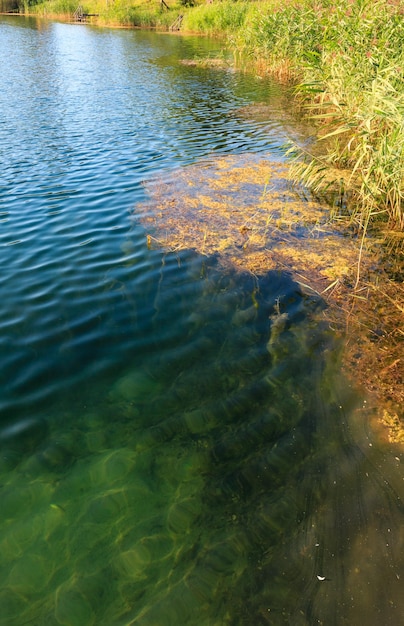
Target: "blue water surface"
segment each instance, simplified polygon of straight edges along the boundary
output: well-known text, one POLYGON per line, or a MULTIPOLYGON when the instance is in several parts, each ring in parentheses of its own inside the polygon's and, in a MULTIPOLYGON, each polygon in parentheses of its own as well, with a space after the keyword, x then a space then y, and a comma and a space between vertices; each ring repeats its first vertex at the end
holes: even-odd
MULTIPOLYGON (((0 145, 2 164, 0 176, 0 243, 3 305, 1 313, 2 347, 5 361, 1 369, 3 388, 1 407, 3 412, 58 391, 54 385, 68 385, 86 369, 90 375, 129 349, 124 308, 116 304, 116 295, 104 293, 108 282, 129 280, 121 249, 130 228, 129 213, 144 196, 142 183, 153 175, 192 162, 209 154, 272 149, 280 153, 282 134, 261 132, 262 123, 243 121, 227 114, 248 103, 270 98, 274 85, 229 72, 204 70, 179 64, 179 59, 218 54, 221 44, 198 38, 184 38, 129 31, 113 31, 20 18, 2 18, 0 43, 2 58, 7 60, 1 70, 0 109, 0 145), (60 352, 60 346, 72 342, 76 345, 77 371, 60 352)), ((137 246, 144 235, 140 229, 130 234, 137 246)), ((267 125, 280 127, 276 121, 267 125)))

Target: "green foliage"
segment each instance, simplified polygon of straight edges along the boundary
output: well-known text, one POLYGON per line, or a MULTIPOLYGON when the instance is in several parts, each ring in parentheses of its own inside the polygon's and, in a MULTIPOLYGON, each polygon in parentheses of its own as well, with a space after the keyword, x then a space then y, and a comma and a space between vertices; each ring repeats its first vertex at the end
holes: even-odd
POLYGON ((204 4, 194 8, 185 14, 183 24, 183 29, 186 30, 204 33, 211 35, 220 34, 229 34, 242 28, 244 25, 249 6, 247 2, 235 2, 231 0, 225 0, 222 2, 216 2, 209 4, 204 4))
POLYGON ((338 7, 335 21, 326 31, 328 39, 323 39, 320 62, 310 63, 304 68, 304 79, 300 87, 300 92, 307 93, 308 80, 316 82, 317 97, 309 97, 310 107, 318 122, 323 124, 321 135, 327 144, 326 160, 329 164, 351 168, 355 201, 350 208, 354 217, 358 218, 361 225, 369 223, 369 216, 384 214, 392 227, 404 229, 403 189, 404 173, 404 89, 403 76, 404 58, 402 47, 404 24, 397 6, 379 2, 368 2, 346 3, 344 12, 338 7))
MULTIPOLYGON (((170 10, 163 6, 160 0, 139 0, 135 3, 124 0, 85 0, 45 0, 28 11, 47 16, 72 16, 80 3, 86 13, 97 14, 97 23, 101 25, 116 25, 149 28, 160 28, 167 31, 178 15, 178 5, 170 1, 170 10)), ((28 0, 34 2, 36 0, 28 0)))
POLYGON ((72 15, 77 8, 80 3, 78 0, 49 0, 45 3, 41 3, 34 5, 35 0, 31 0, 31 4, 28 10, 30 13, 34 13, 45 16, 50 15, 72 15))
POLYGON ((297 89, 298 98, 303 102, 308 113, 317 124, 323 149, 321 157, 307 154, 303 149, 294 148, 298 155, 295 171, 298 178, 319 192, 326 191, 330 183, 330 172, 336 168, 349 168, 351 174, 348 184, 351 190, 350 214, 363 227, 376 217, 386 217, 390 227, 404 230, 404 83, 403 79, 404 57, 402 42, 404 38, 404 0, 336 0, 304 0, 298 4, 292 3, 265 9, 260 2, 255 5, 246 28, 236 34, 232 44, 241 54, 251 59, 259 59, 268 71, 299 83, 297 89))

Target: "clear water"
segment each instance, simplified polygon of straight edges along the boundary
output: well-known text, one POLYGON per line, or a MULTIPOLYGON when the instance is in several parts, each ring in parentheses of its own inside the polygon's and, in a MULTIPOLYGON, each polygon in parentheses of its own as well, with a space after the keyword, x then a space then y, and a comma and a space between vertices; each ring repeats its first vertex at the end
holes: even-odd
POLYGON ((219 257, 204 257, 191 250, 176 253, 148 249, 136 205, 145 197, 142 182, 213 154, 258 151, 280 160, 286 131, 279 105, 282 94, 276 85, 233 73, 182 65, 179 59, 214 54, 221 45, 204 39, 108 30, 0 16, 0 152, 0 252, 1 256, 0 359, 0 625, 211 626, 404 624, 403 487, 400 452, 373 442, 364 414, 353 411, 360 401, 339 375, 337 342, 321 316, 322 300, 305 295, 289 275, 273 272, 258 277, 222 268, 219 257), (237 116, 237 108, 261 101, 273 102, 273 120, 246 120, 237 116))

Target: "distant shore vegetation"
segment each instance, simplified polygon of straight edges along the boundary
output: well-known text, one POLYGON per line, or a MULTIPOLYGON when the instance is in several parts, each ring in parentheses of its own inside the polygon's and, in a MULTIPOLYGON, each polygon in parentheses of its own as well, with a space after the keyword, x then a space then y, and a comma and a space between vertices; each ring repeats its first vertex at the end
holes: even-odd
MULTIPOLYGON (((404 0, 213 0, 202 3, 198 0, 83 0, 83 12, 97 15, 96 24, 169 30, 174 24, 180 32, 191 32, 222 37, 227 48, 232 50, 237 64, 262 75, 270 75, 292 86, 296 104, 317 128, 316 141, 307 146, 290 145, 294 176, 316 194, 332 200, 340 213, 345 213, 362 233, 366 233, 375 226, 392 248, 402 254, 404 247, 404 70, 404 0)), ((81 0, 47 0, 37 3, 20 0, 19 11, 49 17, 72 17, 81 0)))

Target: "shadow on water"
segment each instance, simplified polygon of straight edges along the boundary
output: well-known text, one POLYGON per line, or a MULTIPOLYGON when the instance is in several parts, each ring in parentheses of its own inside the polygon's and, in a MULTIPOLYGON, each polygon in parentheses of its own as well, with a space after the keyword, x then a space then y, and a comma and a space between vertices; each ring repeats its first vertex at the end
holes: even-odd
POLYGON ((26 624, 178 626, 360 624, 400 624, 404 613, 400 579, 403 574, 400 484, 394 482, 399 461, 371 447, 366 451, 352 419, 357 398, 338 377, 338 346, 320 315, 324 302, 304 292, 287 274, 272 271, 260 276, 222 268, 219 256, 204 257, 188 250, 175 254, 147 249, 131 270, 137 285, 145 263, 152 268, 135 298, 127 286, 125 293, 137 347, 123 372, 110 372, 96 384, 79 386, 68 402, 60 401, 53 409, 62 417, 52 423, 33 418, 2 429, 1 506, 0 624, 11 626, 26 624))

